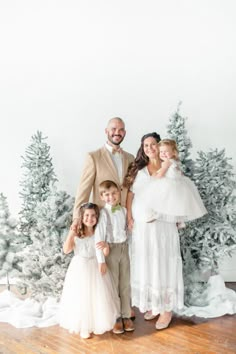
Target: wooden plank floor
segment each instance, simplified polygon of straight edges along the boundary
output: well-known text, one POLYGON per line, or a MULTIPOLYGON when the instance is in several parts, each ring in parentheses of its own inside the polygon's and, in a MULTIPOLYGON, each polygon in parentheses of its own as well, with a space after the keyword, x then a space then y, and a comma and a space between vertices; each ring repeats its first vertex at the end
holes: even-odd
POLYGON ((236 353, 236 315, 226 315, 219 318, 212 319, 175 317, 174 318, 169 328, 161 331, 155 331, 155 319, 151 321, 145 321, 142 314, 136 309, 135 331, 131 333, 125 333, 121 335, 114 335, 112 331, 100 336, 94 336, 87 340, 81 339, 79 335, 72 335, 62 328, 55 326, 44 328, 38 328, 18 329, 6 323, 0 323, 0 354, 90 354, 94 353, 105 354, 124 354, 128 353, 149 354, 157 353, 164 354, 180 354, 184 353, 205 354, 226 354, 236 353))
POLYGON ((236 353, 236 315, 226 315, 219 318, 211 319, 202 319, 194 317, 190 318, 174 318, 169 328, 161 331, 155 331, 155 319, 151 321, 145 321, 140 313, 136 309, 135 331, 131 333, 125 333, 121 335, 114 335, 112 331, 100 336, 94 336, 87 340, 81 339, 79 335, 73 335, 58 326, 54 326, 46 328, 40 328, 18 329, 6 323, 0 323, 0 354, 7 354, 88 354, 93 353, 108 354, 143 353, 141 354, 161 353, 170 354, 179 353, 217 353, 221 354, 226 353, 236 353))

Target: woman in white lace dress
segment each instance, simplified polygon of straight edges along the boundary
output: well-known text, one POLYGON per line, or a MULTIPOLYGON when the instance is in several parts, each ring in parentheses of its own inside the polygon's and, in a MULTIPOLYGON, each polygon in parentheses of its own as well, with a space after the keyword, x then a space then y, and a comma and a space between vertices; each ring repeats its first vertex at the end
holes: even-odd
POLYGON ((150 133, 143 136, 141 140, 141 144, 134 162, 130 166, 124 182, 125 186, 129 188, 127 200, 127 209, 128 227, 132 232, 131 259, 131 275, 132 305, 138 307, 141 312, 145 312, 144 318, 149 321, 159 315, 156 324, 156 329, 163 329, 167 327, 171 321, 172 315, 172 311, 183 307, 183 300, 184 290, 182 272, 182 261, 180 252, 179 237, 178 230, 175 222, 169 222, 156 220, 151 223, 147 223, 146 206, 144 202, 152 177, 161 167, 161 162, 159 158, 158 143, 161 137, 156 133, 150 133))
MULTIPOLYGON (((73 249, 74 253, 65 278, 63 290, 60 303, 59 320, 59 324, 73 333, 80 333, 81 338, 89 338, 92 333, 97 334, 101 334, 112 329, 118 314, 118 298, 109 270, 104 275, 99 272, 95 249, 94 230, 98 221, 99 213, 98 206, 92 203, 84 203, 79 210, 79 226, 77 232, 70 230, 62 250, 66 253, 70 253, 73 249)), ((100 242, 98 246, 102 249, 105 256, 109 253, 109 248, 106 242, 100 242)))

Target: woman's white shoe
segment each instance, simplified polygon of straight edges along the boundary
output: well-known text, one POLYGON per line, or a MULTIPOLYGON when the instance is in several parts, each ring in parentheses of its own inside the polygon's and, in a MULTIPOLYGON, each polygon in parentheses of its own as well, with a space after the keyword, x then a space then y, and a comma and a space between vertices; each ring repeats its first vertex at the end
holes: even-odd
POLYGON ((148 321, 149 320, 151 320, 157 317, 157 315, 153 315, 152 312, 153 311, 149 311, 144 314, 144 319, 148 321))
POLYGON ((162 317, 161 319, 161 317, 161 315, 157 321, 155 326, 157 330, 161 330, 167 328, 169 325, 172 319, 172 315, 171 312, 169 316, 163 316, 162 317), (162 319, 163 318, 164 317, 164 319, 162 319), (167 317, 167 320, 166 318, 167 317))
POLYGON ((86 332, 82 332, 81 331, 80 336, 82 339, 87 339, 91 337, 90 333, 86 332))

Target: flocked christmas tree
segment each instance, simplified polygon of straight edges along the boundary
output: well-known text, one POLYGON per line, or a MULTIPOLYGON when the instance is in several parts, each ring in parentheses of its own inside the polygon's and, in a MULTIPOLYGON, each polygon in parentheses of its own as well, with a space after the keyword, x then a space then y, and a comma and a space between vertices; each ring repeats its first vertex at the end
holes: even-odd
MULTIPOLYGON (((192 146, 191 140, 187 134, 186 123, 187 118, 183 117, 180 113, 181 102, 180 102, 175 113, 171 116, 169 122, 167 126, 167 137, 176 141, 178 148, 182 171, 191 178, 193 174, 194 163, 190 156, 190 150, 192 146)), ((188 304, 192 301, 188 300, 192 297, 193 293, 198 293, 198 294, 204 290, 204 286, 198 284, 198 279, 196 279, 195 274, 197 269, 197 265, 196 260, 191 257, 192 250, 189 250, 188 235, 192 223, 187 223, 186 228, 179 230, 180 238, 181 250, 183 261, 183 270, 185 289, 185 303, 188 304)))
POLYGON ((186 124, 186 120, 187 118, 181 116, 180 111, 181 102, 180 102, 175 113, 172 115, 167 126, 167 137, 176 141, 178 147, 179 155, 179 159, 182 165, 183 172, 188 176, 191 176, 193 172, 193 162, 191 158, 190 157, 190 149, 192 145, 191 141, 187 134, 186 124))
POLYGON ((207 305, 201 296, 204 292, 206 286, 201 275, 209 271, 212 275, 218 272, 219 261, 226 255, 230 255, 236 244, 236 234, 235 185, 235 177, 232 171, 232 167, 229 162, 230 159, 225 156, 225 150, 220 151, 216 150, 205 153, 199 151, 197 160, 194 162, 190 159, 189 149, 192 145, 190 140, 187 136, 187 131, 185 127, 185 119, 179 115, 179 106, 177 111, 171 118, 168 127, 168 136, 177 141, 180 152, 180 158, 185 174, 191 177, 198 189, 208 213, 198 220, 188 223, 186 228, 180 231, 181 250, 183 258, 183 266, 185 285, 185 303, 189 305, 207 305))
POLYGON ((206 153, 202 152, 198 152, 198 157, 195 164, 194 180, 202 197, 205 206, 208 211, 207 215, 191 223, 191 227, 188 232, 188 236, 185 247, 192 250, 191 254, 196 261, 197 266, 202 270, 208 270, 212 273, 218 273, 219 261, 225 256, 231 255, 232 251, 236 248, 236 202, 235 191, 236 183, 232 165, 230 163, 230 158, 225 157, 225 150, 220 151, 216 149, 206 153))
POLYGON ((28 243, 20 255, 23 257, 22 272, 19 277, 18 287, 27 291, 29 295, 38 299, 43 299, 48 296, 58 297, 62 289, 66 268, 67 269, 70 257, 64 255, 62 251, 62 247, 65 235, 68 231, 72 216, 73 200, 66 192, 58 190, 56 186, 56 179, 50 154, 50 148, 41 132, 37 132, 32 138, 32 144, 27 148, 22 167, 24 170, 24 179, 21 183, 23 190, 21 194, 23 201, 22 211, 20 213, 20 228, 27 239, 28 243))
POLYGON ((42 132, 37 131, 37 133, 32 136, 31 144, 27 147, 23 161, 22 167, 24 170, 23 178, 20 184, 22 188, 20 195, 23 201, 20 216, 20 229, 27 243, 31 243, 31 232, 34 228, 36 224, 35 208, 38 202, 42 202, 47 199, 50 188, 50 184, 52 184, 56 181, 56 177, 54 171, 52 163, 52 159, 50 156, 50 148, 46 141, 47 137, 43 137, 42 132))
POLYGON ((21 269, 21 261, 22 261, 21 257, 17 254, 20 250, 19 238, 16 229, 17 225, 17 221, 11 217, 8 206, 7 199, 1 192, 0 194, 0 278, 6 276, 8 280, 10 275, 16 276, 21 269))
POLYGON ((35 216, 38 222, 32 231, 31 236, 32 244, 28 245, 24 254, 24 261, 22 265, 22 274, 20 283, 18 284, 20 288, 26 287, 30 295, 38 300, 44 300, 47 296, 59 297, 61 293, 66 270, 71 259, 69 255, 64 255, 62 249, 63 243, 71 222, 73 204, 74 200, 66 192, 58 191, 56 187, 52 186, 45 201, 38 202, 35 208, 35 216))

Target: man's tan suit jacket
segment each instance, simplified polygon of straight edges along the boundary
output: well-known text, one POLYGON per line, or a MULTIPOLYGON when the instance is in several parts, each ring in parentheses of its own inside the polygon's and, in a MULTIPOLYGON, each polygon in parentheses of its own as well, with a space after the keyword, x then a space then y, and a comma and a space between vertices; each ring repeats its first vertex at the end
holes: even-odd
MULTIPOLYGON (((105 204, 100 200, 99 189, 99 185, 102 181, 107 180, 111 180, 115 182, 120 188, 121 194, 121 205, 126 206, 127 189, 123 187, 119 179, 118 172, 113 162, 110 154, 105 146, 95 151, 88 153, 85 162, 75 200, 74 210, 73 214, 73 218, 77 218, 79 208, 82 203, 87 202, 91 199, 90 195, 92 191, 92 201, 101 207, 105 204)), ((130 163, 134 161, 134 156, 125 151, 122 152, 123 166, 123 179, 127 171, 128 167, 130 163)))

